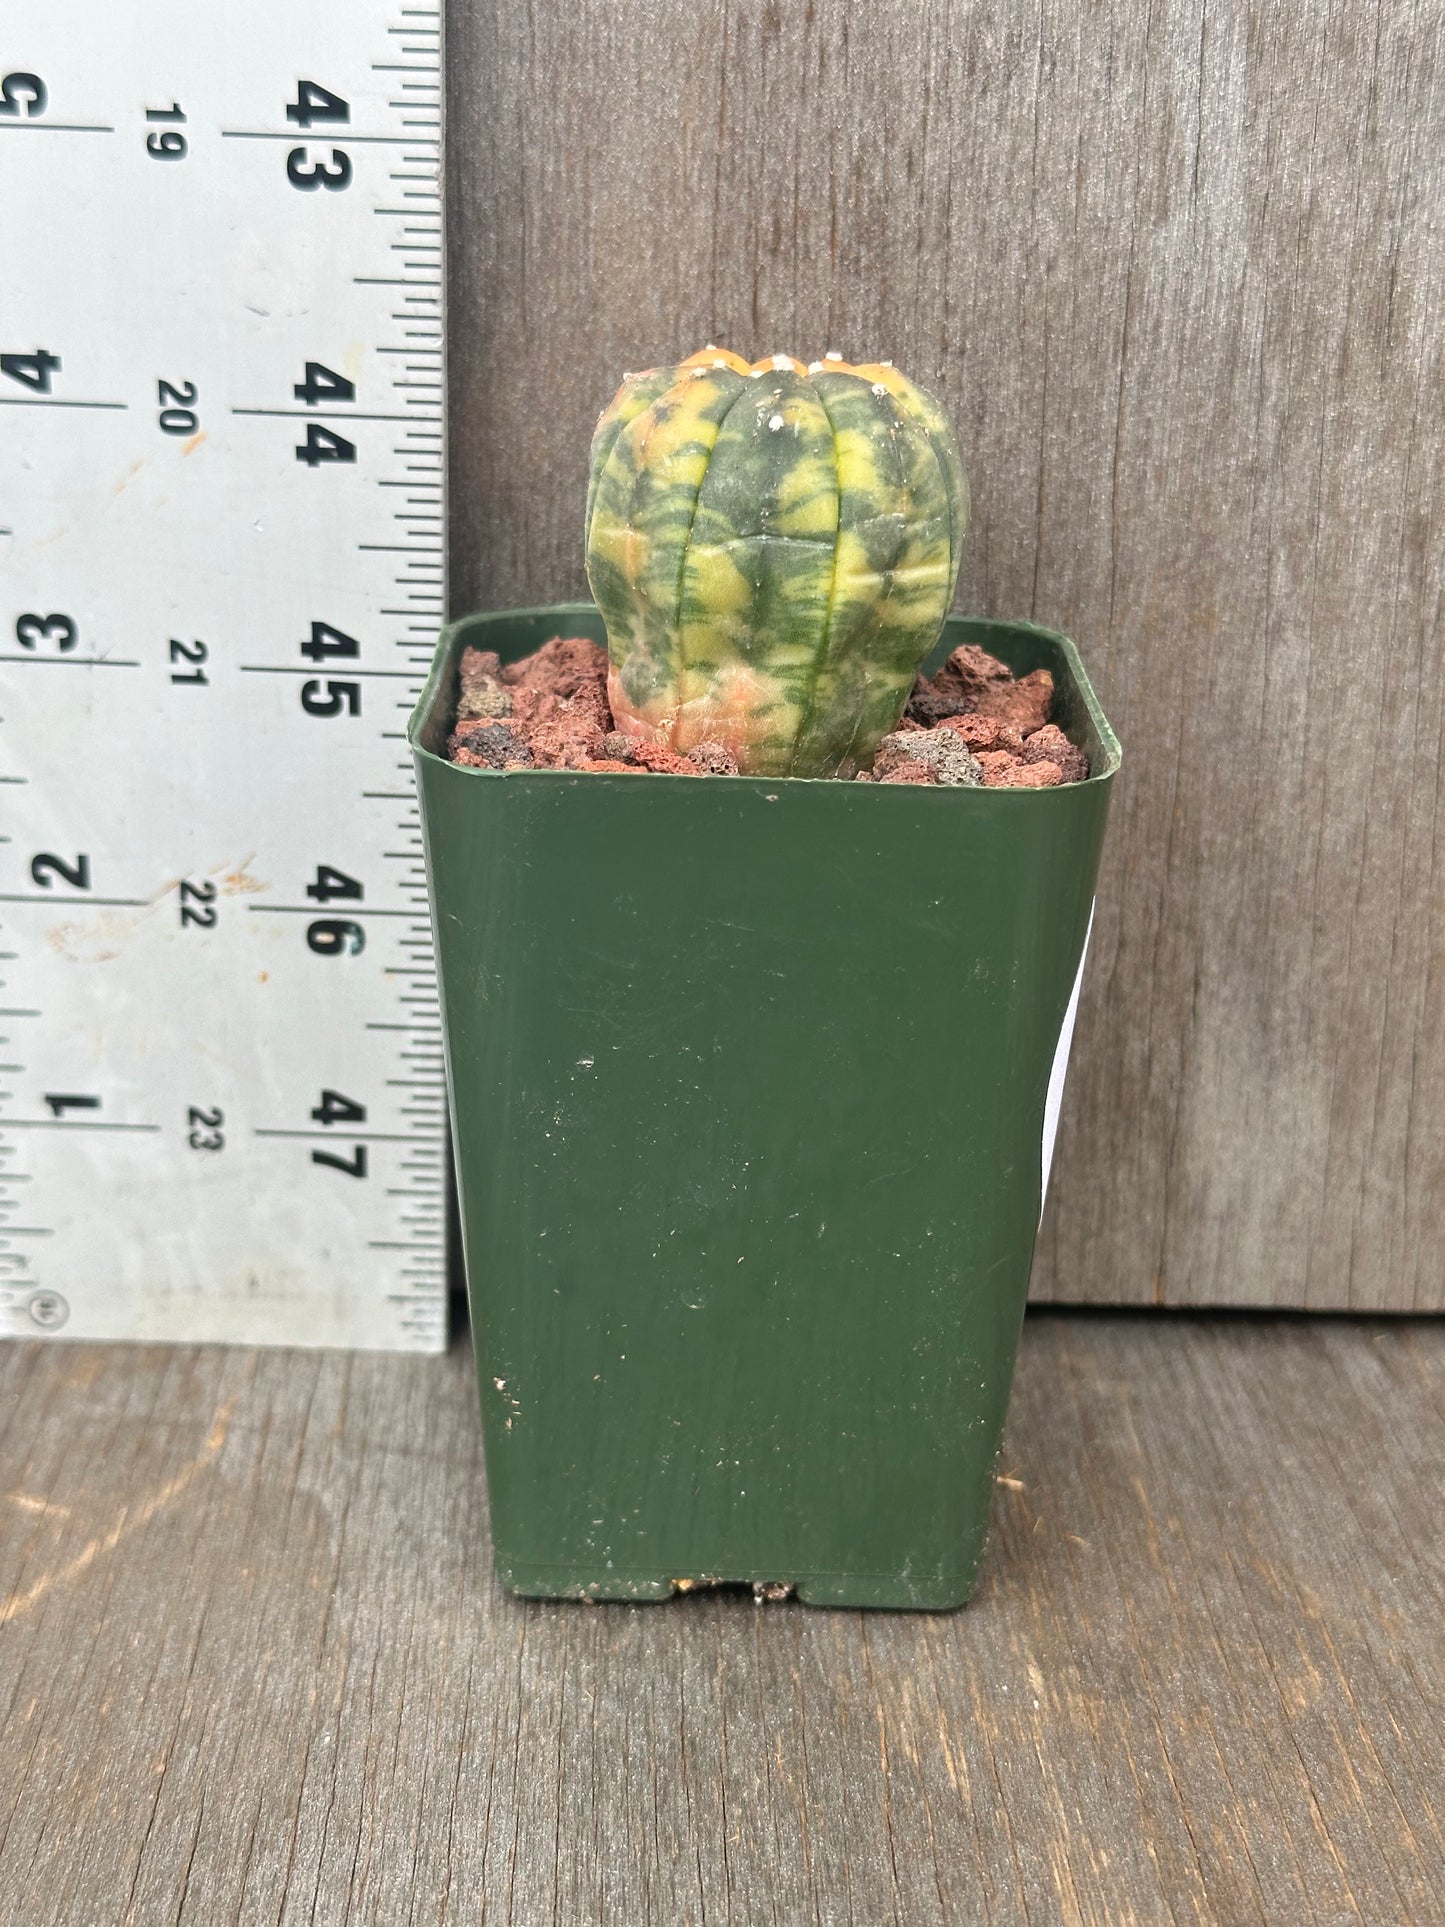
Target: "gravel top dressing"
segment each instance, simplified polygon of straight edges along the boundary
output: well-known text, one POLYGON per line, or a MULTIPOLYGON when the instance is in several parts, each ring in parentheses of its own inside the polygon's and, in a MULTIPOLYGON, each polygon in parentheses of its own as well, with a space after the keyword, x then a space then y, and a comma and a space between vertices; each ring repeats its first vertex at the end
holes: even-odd
MULTIPOLYGON (((737 775, 735 757, 724 744, 704 741, 681 753, 663 744, 639 740, 616 728, 608 696, 608 652, 588 638, 557 636, 519 662, 503 665, 496 653, 469 647, 462 653, 456 719, 447 747, 448 758, 459 765, 491 770, 548 768, 607 773, 737 775)), ((1087 754, 1050 720, 1054 680, 1046 668, 1016 678, 1006 665, 973 643, 956 648, 933 678, 918 677, 896 730, 882 737, 870 769, 859 769, 852 780, 956 786, 1042 788, 1082 781, 1090 774, 1087 754)))

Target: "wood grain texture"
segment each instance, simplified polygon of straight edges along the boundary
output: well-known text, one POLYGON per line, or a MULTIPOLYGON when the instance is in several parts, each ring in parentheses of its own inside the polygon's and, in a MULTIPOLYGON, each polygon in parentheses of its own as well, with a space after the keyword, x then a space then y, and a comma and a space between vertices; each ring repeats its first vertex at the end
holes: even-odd
POLYGON ((1058 1300, 1445 1308, 1445 849, 1440 833, 1445 479, 1444 13, 1426 0, 1287 8, 1181 0, 1082 10, 1061 0, 1002 10, 963 0, 848 8, 845 0, 728 0, 717 11, 652 0, 455 0, 450 19, 453 606, 458 610, 582 594, 581 510, 590 427, 619 376, 715 338, 746 352, 888 354, 942 396, 959 426, 976 502, 958 601, 971 612, 1043 620, 1078 637, 1126 746, 1035 1293, 1058 1300))
POLYGON ((1440 1765, 1445 1738, 1445 1580, 1437 1513, 1445 1472, 1441 1326, 1164 1319, 1038 1314, 1027 1325, 985 1579, 973 1605, 953 1616, 832 1614, 723 1594, 640 1608, 521 1604, 492 1581, 470 1357, 462 1346, 444 1360, 17 1344, 0 1351, 0 1919, 41 1927, 599 1923, 604 1927, 1066 1924, 1437 1921, 1445 1917, 1440 1765))

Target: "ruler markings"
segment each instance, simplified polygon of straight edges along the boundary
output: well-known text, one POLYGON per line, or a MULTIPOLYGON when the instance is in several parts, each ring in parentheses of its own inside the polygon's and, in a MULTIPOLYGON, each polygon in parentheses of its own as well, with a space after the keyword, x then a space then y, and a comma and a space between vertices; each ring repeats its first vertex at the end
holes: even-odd
MULTIPOLYGON (((272 674, 315 678, 315 671, 311 666, 239 664, 238 668, 241 673, 272 674)), ((359 669, 347 667, 347 676, 352 679, 400 679, 415 687, 417 679, 415 671, 359 669)), ((409 710, 414 706, 414 697, 402 705, 409 710)))
MULTIPOLYGON (((258 1127, 253 1132, 254 1136, 266 1138, 283 1138, 312 1139, 335 1142, 341 1141, 336 1130, 316 1130, 269 1128, 258 1127)), ((442 1133, 371 1133, 347 1130, 340 1135, 347 1141, 413 1143, 422 1135, 441 1139, 442 1133)))
MULTIPOLYGON (((337 131, 331 138, 348 145, 361 144, 415 146, 414 137, 402 135, 382 135, 353 133, 349 128, 344 132, 337 131)), ((268 130, 221 129, 222 138, 280 141, 284 141, 293 146, 305 138, 294 129, 284 132, 268 130)))
POLYGON ((0 395, 0 402, 7 406, 42 409, 68 408, 86 410, 128 412, 128 403, 118 402, 72 399, 55 397, 16 397, 0 395))
POLYGON ((53 910, 62 906, 69 910, 81 909, 92 906, 140 908, 149 908, 158 899, 110 897, 94 896, 87 891, 84 895, 59 898, 45 894, 0 892, 0 902, 37 904, 53 910))
POLYGON ((296 418, 328 423, 336 421, 377 421, 410 422, 412 417, 401 413, 353 413, 345 410, 327 411, 291 408, 233 407, 230 412, 234 415, 296 418))
MULTIPOLYGON (((84 718, 71 718, 65 757, 52 777, 32 753, 42 679, 16 679, 16 755, 2 778, 35 816, 26 818, 18 872, 0 867, 0 885, 25 875, 32 851, 60 850, 65 865, 105 862, 107 875, 144 893, 97 898, 89 890, 44 895, 0 889, 0 901, 39 905, 62 920, 72 948, 76 929, 89 930, 96 959, 110 956, 96 986, 122 995, 86 1015, 70 1011, 71 990, 96 968, 80 954, 52 982, 29 951, 18 952, 14 988, 33 993, 7 1014, 41 1023, 39 1047, 51 1069, 13 1071, 18 1109, 34 1107, 34 1090, 57 1086, 89 1104, 148 1089, 147 1079, 78 1069, 70 1031, 116 1039, 124 1024, 139 1038, 159 1023, 166 1043, 151 1059, 179 1067, 153 1120, 9 1117, 0 1103, 0 1156, 13 1157, 25 1136, 49 1130, 48 1144, 86 1142, 65 1132, 110 1132, 110 1150, 70 1192, 85 1198, 91 1227, 89 1260, 58 1269, 77 1216, 62 1184, 64 1209, 10 1230, 34 1233, 57 1267, 46 1277, 1 1252, 10 1282, 0 1286, 0 1331, 45 1329, 65 1320, 66 1302, 54 1288, 67 1274, 78 1280, 67 1332, 76 1336, 126 1336, 105 1305, 107 1265, 95 1263, 107 1221, 127 1219, 112 1232, 112 1245, 147 1242, 146 1225, 159 1212, 188 1226, 176 1251, 193 1285, 198 1239, 203 1241, 222 1194, 210 1180, 236 1168, 237 1140, 256 1143, 275 1221, 276 1260, 296 1297, 290 1329, 226 1328, 208 1294, 187 1297, 212 1323, 203 1330, 147 1330, 145 1336, 242 1336, 279 1342, 421 1345, 431 1350, 444 1340, 445 1268, 442 1240, 420 1234, 440 1227, 445 1172, 445 1093, 435 995, 417 995, 435 982, 421 965, 431 946, 410 788, 370 796, 364 785, 391 770, 386 744, 403 740, 372 711, 369 697, 379 679, 405 684, 408 697, 425 681, 422 662, 390 670, 364 660, 373 648, 420 652, 425 645, 375 633, 376 614, 388 614, 421 637, 440 615, 442 568, 440 547, 442 368, 438 12, 434 7, 401 10, 404 27, 380 0, 315 0, 331 16, 326 69, 307 85, 344 100, 345 123, 289 129, 265 124, 291 112, 259 59, 247 73, 245 49, 253 41, 274 51, 292 30, 287 0, 220 0, 247 24, 241 52, 219 89, 217 119, 235 123, 208 128, 193 108, 184 137, 197 144, 208 130, 229 144, 263 149, 279 140, 297 151, 271 160, 259 151, 228 186, 212 175, 188 205, 184 149, 164 147, 183 167, 118 177, 114 196, 92 218, 88 195, 64 196, 60 222, 44 217, 43 245, 66 268, 68 249, 85 260, 89 277, 105 276, 124 298, 88 311, 77 298, 63 339, 52 334, 58 324, 49 317, 36 324, 40 340, 51 337, 59 394, 0 398, 31 410, 13 424, 43 423, 46 405, 89 409, 95 424, 87 479, 110 472, 127 488, 142 454, 155 473, 147 474, 114 518, 116 554, 93 565, 57 546, 43 575, 20 582, 16 607, 71 609, 66 621, 89 641, 96 610, 118 610, 118 654, 58 652, 49 623, 35 658, 0 652, 0 661, 62 660, 76 666, 160 669, 161 699, 145 706, 157 719, 157 746, 147 757, 149 716, 132 718, 115 684, 116 702, 108 702, 102 741, 123 742, 129 762, 148 773, 157 798, 180 776, 190 781, 180 805, 135 816, 121 807, 75 817, 85 824, 124 823, 127 834, 108 849, 103 829, 66 830, 72 789, 85 789, 84 718), (147 328, 191 362, 172 365, 159 401, 183 412, 173 430, 191 438, 171 455, 190 455, 206 439, 184 488, 167 491, 160 462, 150 453, 157 422, 132 394, 128 403, 65 394, 61 355, 128 381, 140 378, 127 356, 144 348, 147 328), (216 816, 210 800, 224 791, 228 756, 242 778, 236 820, 247 822, 247 842, 266 842, 265 852, 220 860, 220 851, 168 847, 150 819, 191 828, 216 816), (369 905, 346 894, 378 859, 376 840, 348 799, 402 801, 403 840, 412 848, 385 859, 403 864, 388 879, 395 895, 415 906, 369 905), (275 1091, 316 1078, 310 1090, 296 1090, 296 1115, 253 1128, 233 1070, 238 1050, 277 1051, 275 1069, 262 1082, 275 1091), (108 591, 102 566, 139 567, 124 553, 128 542, 138 558, 159 537, 181 566, 176 586, 156 611, 118 583, 108 591), (395 1143, 408 1183, 407 1210, 364 1208, 368 1174, 360 1148, 395 1143), (312 628, 312 663, 236 662, 229 632, 279 644, 312 628), (125 924, 127 912, 155 912, 145 922, 145 941, 176 951, 184 992, 150 990, 149 953, 125 924), (238 669, 257 678, 251 698, 230 701, 223 731, 212 738, 206 684, 238 669), (405 298, 388 340, 363 291, 370 285, 392 286, 405 298), (269 765, 287 772, 288 807, 269 814, 253 781, 269 765), (407 509, 375 496, 385 526, 410 538, 395 544, 371 540, 376 514, 365 505, 375 488, 403 489, 407 509), (375 473, 384 456, 367 438, 376 423, 403 424, 402 446, 392 448, 392 474, 375 473), (236 945, 247 925, 263 944, 258 997, 236 945), (328 585, 325 558, 346 543, 357 560, 344 588, 328 585), (216 433, 214 417, 254 420, 256 427, 244 442, 216 433), (224 1151, 216 1141, 197 1142, 197 1119, 225 1114, 224 1151), (62 555, 77 583, 87 571, 100 577, 100 593, 68 587, 55 559, 62 555), (292 196, 294 187, 335 186, 339 169, 352 196, 292 196), (282 279, 292 297, 283 313, 270 298, 267 275, 282 279), (306 1111, 332 1106, 336 1122, 308 1132, 306 1111), (344 638, 361 661, 322 659, 345 652, 315 638, 344 638), (380 573, 389 570, 401 608, 386 609, 380 573), (339 1148, 317 1171, 302 1146, 339 1148), (383 177, 395 183, 398 206, 375 202, 383 177), (369 276, 399 252, 403 274, 369 276), (207 291, 177 299, 167 277, 207 291), (235 405, 226 391, 237 376, 250 403, 235 405), (291 386, 299 377, 308 407, 289 406, 291 386), (172 1208, 163 1188, 174 1178, 186 1187, 172 1208), (350 402, 341 402, 334 370, 344 367, 350 402), (308 1267, 322 1288, 314 1306, 309 1295, 308 1267), (136 282, 139 299, 128 296, 138 259, 145 277, 136 282), (202 911, 185 936, 184 908, 202 911), (338 1294, 328 1271, 347 1279, 348 1293, 338 1294), (205 1047, 197 1055, 186 1041, 187 1026, 205 1047), (143 1164, 127 1144, 180 1149, 146 1149, 143 1164), (228 220, 217 219, 218 196, 227 197, 228 220), (375 228, 374 219, 401 221, 400 229, 375 228), (396 39, 395 59, 375 40, 396 39), (226 994, 208 1008, 211 983, 226 994), (382 1022, 388 1003, 403 1021, 382 1022), (294 899, 246 901, 247 893, 294 899), (311 708, 329 687, 330 707, 311 708), (389 936, 385 920, 410 926, 389 936), (263 613, 290 602, 291 615, 263 613), (344 343, 362 342, 344 361, 344 343), (255 513, 253 503, 268 503, 272 513, 255 513)), ((89 54, 101 87, 114 84, 128 98, 150 89, 146 73, 130 70, 148 57, 146 41, 120 33, 113 47, 100 31, 89 54)), ((188 85, 212 98, 216 63, 205 46, 205 26, 189 39, 153 32, 148 46, 194 49, 194 79, 167 71, 165 96, 190 103, 188 85)), ((245 1212, 210 1269, 217 1277, 247 1263, 257 1277, 272 1261, 254 1213, 245 1212)), ((17 219, 38 229, 30 251, 41 245, 42 212, 53 200, 54 181, 0 203, 6 251, 17 219)), ((30 36, 26 60, 47 73, 51 9, 42 0, 18 0, 30 36)), ((73 1167, 52 1161, 10 1175, 30 1183, 37 1208, 52 1197, 61 1171, 73 1167)), ((66 477, 48 478, 42 462, 64 460, 46 446, 28 450, 26 499, 36 470, 65 505, 66 477)), ((27 516, 14 516, 22 566, 40 532, 27 516)), ((158 15, 181 0, 145 0, 158 15)), ((294 65, 304 73, 315 58, 300 51, 294 65)), ((90 531, 74 516, 83 549, 90 531)), ((94 766, 112 768, 112 758, 93 758, 94 766)), ((395 765, 409 784, 409 761, 395 765)), ((0 484, 10 448, 0 452, 0 484)))
MULTIPOLYGON (((347 904, 347 918, 354 920, 366 917, 389 917, 404 918, 415 923, 419 921, 416 911, 401 908, 370 906, 363 904, 347 904)), ((301 914, 316 918, 325 912, 315 903, 307 905, 253 904, 246 906, 250 914, 301 914)))

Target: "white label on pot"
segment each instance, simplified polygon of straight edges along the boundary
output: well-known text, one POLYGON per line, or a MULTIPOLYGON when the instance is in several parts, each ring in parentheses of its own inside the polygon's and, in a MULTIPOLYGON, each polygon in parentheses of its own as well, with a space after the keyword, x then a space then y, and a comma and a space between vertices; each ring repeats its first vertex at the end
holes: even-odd
POLYGON ((1046 1199, 1070 1052, 1095 910, 1096 901, 1091 903, 1090 915, 1078 969, 1058 1040, 1047 1090, 1041 1156, 1042 1173, 1040 1215, 1041 1220, 1046 1199))
POLYGON ((8 0, 0 62, 0 685, 0 1334, 438 1350, 445 1340, 445 1114, 439 1028, 418 819, 403 723, 423 681, 443 604, 439 0, 8 0))

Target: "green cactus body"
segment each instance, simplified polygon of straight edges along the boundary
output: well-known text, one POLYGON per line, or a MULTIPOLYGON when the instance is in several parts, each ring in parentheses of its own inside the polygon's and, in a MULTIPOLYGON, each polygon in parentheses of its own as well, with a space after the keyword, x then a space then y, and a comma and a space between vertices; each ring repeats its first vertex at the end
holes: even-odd
POLYGON ((628 377, 599 421, 593 443, 587 514, 587 571, 608 628, 612 709, 619 729, 684 751, 706 740, 726 744, 745 773, 814 776, 847 774, 868 763, 880 738, 896 726, 919 666, 936 639, 953 595, 968 512, 967 489, 954 435, 938 406, 887 363, 852 367, 833 358, 807 366, 780 355, 752 367, 727 351, 708 349, 677 366, 628 377))

